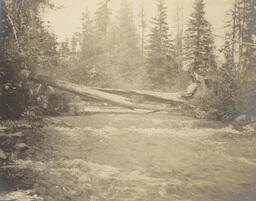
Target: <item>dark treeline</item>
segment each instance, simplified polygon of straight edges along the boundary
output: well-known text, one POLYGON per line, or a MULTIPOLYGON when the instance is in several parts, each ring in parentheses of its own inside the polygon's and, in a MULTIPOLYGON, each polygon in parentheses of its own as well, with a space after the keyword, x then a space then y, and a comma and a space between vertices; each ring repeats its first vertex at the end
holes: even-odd
POLYGON ((213 114, 218 118, 230 119, 243 114, 247 114, 248 118, 256 114, 256 84, 256 20, 256 0, 235 0, 232 10, 228 12, 225 41, 220 51, 215 48, 215 37, 212 26, 205 16, 206 12, 204 0, 195 0, 193 4, 193 10, 186 24, 186 29, 171 33, 167 20, 168 14, 166 5, 164 0, 156 0, 155 15, 148 23, 146 20, 143 0, 141 2, 138 16, 134 12, 133 5, 125 0, 120 1, 120 10, 114 14, 111 5, 111 0, 101 0, 95 13, 85 10, 82 17, 82 31, 73 35, 71 39, 58 43, 55 36, 50 33, 40 17, 40 12, 46 7, 55 8, 48 0, 0 0, 0 24, 0 69, 1 95, 0 102, 2 118, 19 117, 25 114, 29 115, 50 107, 49 100, 62 100, 55 97, 49 98, 50 94, 48 89, 30 81, 29 77, 37 73, 41 73, 68 80, 75 83, 91 86, 114 88, 144 89, 169 92, 183 90, 192 82, 196 81, 194 72, 206 78, 207 89, 197 95, 190 103, 198 109, 186 108, 192 110, 200 116, 205 117, 209 114, 213 114), (219 58, 222 54, 226 58, 221 63, 219 58))

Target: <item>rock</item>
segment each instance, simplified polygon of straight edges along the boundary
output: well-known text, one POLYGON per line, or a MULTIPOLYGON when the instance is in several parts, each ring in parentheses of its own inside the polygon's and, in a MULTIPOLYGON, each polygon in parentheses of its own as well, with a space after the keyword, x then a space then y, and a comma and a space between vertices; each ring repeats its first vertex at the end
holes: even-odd
POLYGON ((218 118, 217 115, 217 110, 213 109, 212 109, 208 111, 206 117, 206 119, 210 119, 215 120, 218 118))
POLYGON ((7 128, 5 127, 0 126, 0 133, 5 131, 7 128))
POLYGON ((6 160, 7 158, 6 154, 0 149, 0 160, 6 160))
POLYGON ((20 129, 31 129, 32 127, 32 125, 26 123, 22 123, 24 124, 20 124, 19 126, 16 126, 20 129))
POLYGON ((28 147, 25 143, 19 143, 15 145, 15 149, 22 151, 29 148, 28 147))
POLYGON ((186 94, 185 92, 184 96, 192 96, 195 92, 199 86, 199 84, 197 83, 192 83, 191 86, 190 84, 186 90, 186 94))
POLYGON ((251 123, 243 127, 243 130, 248 132, 252 132, 256 131, 256 123, 251 123))
POLYGON ((12 152, 9 157, 9 160, 14 161, 14 160, 18 160, 18 157, 16 152, 12 152))
POLYGON ((242 130, 249 132, 251 132, 256 131, 256 123, 254 117, 249 117, 245 115, 241 115, 237 117, 232 123, 235 129, 242 130))
POLYGON ((17 133, 3 134, 0 133, 0 137, 24 137, 24 134, 21 132, 17 132, 17 133))
POLYGON ((212 110, 208 111, 207 112, 202 110, 198 108, 196 108, 195 110, 194 108, 194 113, 196 118, 203 119, 217 119, 217 112, 216 110, 212 110))
POLYGON ((256 116, 251 116, 251 122, 256 122, 256 116))
POLYGON ((241 115, 239 116, 233 120, 233 125, 236 126, 242 126, 246 125, 247 119, 246 115, 241 115))
POLYGON ((16 132, 18 133, 9 134, 10 137, 24 137, 24 134, 21 132, 16 132))

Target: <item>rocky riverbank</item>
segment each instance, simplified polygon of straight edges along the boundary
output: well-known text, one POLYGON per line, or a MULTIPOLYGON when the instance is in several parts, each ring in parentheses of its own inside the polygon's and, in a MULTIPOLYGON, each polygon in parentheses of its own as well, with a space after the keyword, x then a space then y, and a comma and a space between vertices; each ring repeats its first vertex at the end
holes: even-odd
POLYGON ((30 122, 25 120, 22 120, 18 121, 1 121, 0 124, 0 164, 3 165, 9 162, 17 159, 21 157, 20 156, 25 150, 29 149, 29 147, 26 143, 25 137, 24 133, 28 130, 29 130, 42 127, 44 124, 44 122, 30 122))

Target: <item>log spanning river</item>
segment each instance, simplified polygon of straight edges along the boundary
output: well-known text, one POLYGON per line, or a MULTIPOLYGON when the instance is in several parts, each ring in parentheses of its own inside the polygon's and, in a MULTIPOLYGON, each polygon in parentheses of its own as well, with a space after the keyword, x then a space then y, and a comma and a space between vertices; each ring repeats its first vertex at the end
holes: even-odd
POLYGON ((146 114, 141 115, 127 114, 97 114, 92 115, 73 117, 55 117, 49 119, 49 125, 42 128, 23 131, 24 137, 19 140, 30 147, 20 154, 13 158, 12 162, 0 166, 0 201, 38 201, 42 200, 49 201, 256 201, 256 135, 252 133, 244 133, 234 130, 230 127, 219 122, 207 120, 200 120, 176 114, 146 114))

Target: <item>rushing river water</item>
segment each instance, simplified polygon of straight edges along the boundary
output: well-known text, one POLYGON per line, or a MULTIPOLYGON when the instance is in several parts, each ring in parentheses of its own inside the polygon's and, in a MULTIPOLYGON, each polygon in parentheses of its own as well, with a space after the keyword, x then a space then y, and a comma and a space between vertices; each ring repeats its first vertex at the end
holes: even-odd
POLYGON ((43 128, 24 131, 25 138, 21 140, 28 145, 29 149, 25 151, 9 164, 2 165, 0 171, 0 200, 35 201, 45 200, 50 201, 167 201, 256 201, 256 134, 244 134, 234 130, 230 127, 219 122, 206 120, 200 120, 178 115, 163 114, 129 115, 98 114, 87 116, 50 118, 53 123, 43 128))

